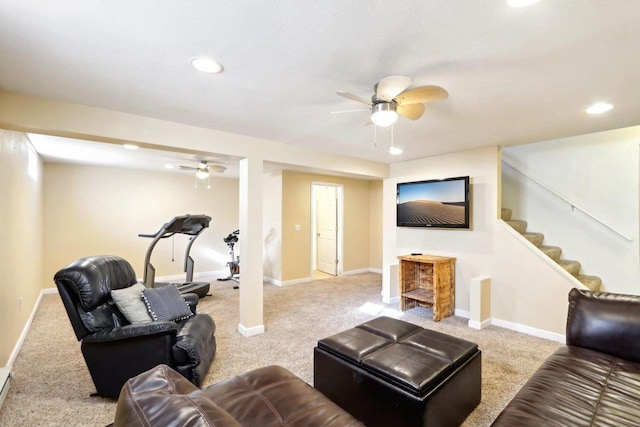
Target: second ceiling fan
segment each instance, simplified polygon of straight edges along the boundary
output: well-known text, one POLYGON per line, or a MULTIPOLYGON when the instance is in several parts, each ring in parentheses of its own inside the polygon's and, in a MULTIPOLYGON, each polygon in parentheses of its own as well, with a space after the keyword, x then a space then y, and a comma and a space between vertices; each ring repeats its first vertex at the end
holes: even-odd
MULTIPOLYGON (((370 100, 344 91, 336 91, 340 96, 366 104, 370 106, 371 118, 366 124, 373 124, 384 127, 389 126, 397 120, 399 114, 412 120, 416 120, 422 116, 425 110, 424 103, 445 100, 448 96, 447 91, 441 87, 428 85, 407 89, 412 83, 411 78, 403 76, 390 76, 382 79, 374 86, 374 94, 370 100)), ((350 110, 354 112, 363 110, 350 110)))

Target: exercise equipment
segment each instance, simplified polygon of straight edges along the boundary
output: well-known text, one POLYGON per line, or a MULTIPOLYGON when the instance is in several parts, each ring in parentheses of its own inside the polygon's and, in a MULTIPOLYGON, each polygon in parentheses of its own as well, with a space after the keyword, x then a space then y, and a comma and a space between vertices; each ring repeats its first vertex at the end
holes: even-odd
POLYGON ((149 238, 153 239, 147 250, 145 258, 144 279, 144 285, 150 288, 155 287, 165 286, 171 283, 155 282, 155 268, 151 262, 151 254, 156 244, 162 239, 174 236, 176 234, 183 234, 191 236, 185 252, 185 259, 184 270, 186 274, 186 280, 182 283, 173 283, 181 293, 195 293, 201 298, 206 296, 210 288, 210 282, 193 282, 194 261, 190 254, 191 247, 197 238, 209 225, 211 218, 205 215, 185 215, 181 216, 177 216, 162 226, 159 231, 154 234, 139 234, 139 237, 149 238))
MULTIPOLYGON (((236 230, 223 239, 223 240, 227 245, 230 249, 230 253, 231 261, 226 264, 229 268, 229 276, 224 278, 219 278, 216 280, 223 281, 232 280, 237 282, 239 281, 240 267, 240 261, 239 256, 235 256, 234 247, 238 240, 239 230, 236 230)), ((238 286, 234 286, 234 290, 238 288, 238 286)))

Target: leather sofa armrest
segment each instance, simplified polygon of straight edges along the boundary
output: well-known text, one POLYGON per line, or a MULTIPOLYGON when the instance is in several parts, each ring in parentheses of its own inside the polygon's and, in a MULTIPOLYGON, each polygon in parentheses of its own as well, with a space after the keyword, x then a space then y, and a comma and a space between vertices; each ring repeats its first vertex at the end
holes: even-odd
POLYGON ((191 425, 236 427, 242 427, 229 413, 217 405, 201 392, 201 390, 168 366, 161 364, 128 380, 123 386, 118 400, 114 422, 114 427, 127 427, 179 425, 191 425))
POLYGON ((104 329, 84 337, 83 342, 88 343, 92 343, 113 341, 157 335, 176 334, 179 326, 174 322, 170 321, 155 321, 136 324, 132 324, 119 327, 104 329))
POLYGON ((181 294, 189 306, 193 314, 197 314, 196 309, 196 307, 199 301, 199 298, 197 294, 193 293, 183 293, 185 294, 181 294))
POLYGON ((640 363, 640 296, 572 289, 569 294, 569 306, 567 319, 566 340, 567 345, 585 348, 604 353, 627 360, 640 363))

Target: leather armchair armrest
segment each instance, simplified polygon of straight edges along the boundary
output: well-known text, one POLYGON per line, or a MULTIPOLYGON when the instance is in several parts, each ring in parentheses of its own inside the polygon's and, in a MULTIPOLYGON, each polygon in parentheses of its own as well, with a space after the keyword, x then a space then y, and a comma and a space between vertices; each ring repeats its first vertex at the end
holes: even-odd
POLYGON ((164 335, 171 334, 176 335, 178 326, 175 322, 169 321, 154 321, 128 325, 101 330, 85 337, 82 342, 89 343, 93 343, 123 340, 133 338, 137 338, 145 336, 164 335))
POLYGON ((183 293, 182 296, 188 304, 193 314, 197 314, 196 311, 196 307, 199 301, 199 298, 197 294, 193 293, 183 293))

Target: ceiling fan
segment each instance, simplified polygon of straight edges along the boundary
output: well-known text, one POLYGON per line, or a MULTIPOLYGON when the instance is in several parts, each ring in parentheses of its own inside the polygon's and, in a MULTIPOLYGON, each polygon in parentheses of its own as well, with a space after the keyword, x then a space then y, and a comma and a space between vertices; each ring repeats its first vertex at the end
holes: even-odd
POLYGON ((199 161, 197 167, 179 165, 179 169, 184 170, 192 170, 196 171, 196 177, 200 179, 205 179, 209 177, 210 173, 221 173, 225 171, 227 167, 217 164, 210 164, 206 161, 202 160, 203 161, 199 161))
POLYGON ((344 91, 337 91, 337 95, 369 105, 370 108, 357 110, 341 111, 345 112, 371 110, 371 116, 370 121, 366 125, 373 123, 378 126, 384 127, 389 126, 395 122, 399 114, 412 120, 416 120, 422 116, 425 110, 423 103, 443 100, 448 97, 448 91, 438 86, 423 86, 407 89, 412 83, 411 78, 402 76, 391 76, 381 79, 374 87, 374 94, 370 100, 344 91))

